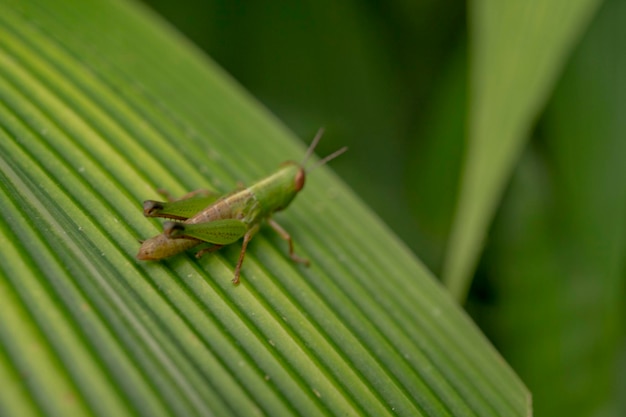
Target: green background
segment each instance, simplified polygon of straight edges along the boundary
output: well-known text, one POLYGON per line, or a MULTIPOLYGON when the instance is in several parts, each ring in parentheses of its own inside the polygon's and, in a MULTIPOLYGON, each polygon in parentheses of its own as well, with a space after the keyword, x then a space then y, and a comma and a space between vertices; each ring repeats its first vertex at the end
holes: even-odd
MULTIPOLYGON (((563 416, 624 415, 626 396, 624 346, 624 239, 626 235, 626 53, 626 3, 611 0, 588 6, 555 59, 553 77, 539 83, 537 104, 527 115, 509 167, 501 171, 485 158, 486 174, 501 178, 503 190, 494 192, 493 218, 487 216, 484 252, 480 240, 476 245, 478 259, 466 305, 473 317, 532 391, 536 415, 563 416)), ((481 8, 497 10, 497 2, 428 1, 190 1, 174 3, 154 0, 146 2, 202 48, 306 142, 322 124, 328 130, 318 152, 322 155, 346 143, 350 154, 333 162, 333 167, 439 277, 445 274, 445 258, 461 187, 473 107, 477 105, 468 85, 475 81, 469 66, 480 64, 480 34, 476 28, 481 8)), ((528 54, 518 46, 526 39, 549 43, 572 13, 566 2, 527 2, 536 12, 518 27, 506 20, 525 14, 523 2, 512 2, 508 12, 496 18, 503 30, 492 35, 508 55, 506 64, 493 70, 512 73, 514 92, 532 88, 532 80, 515 74, 517 67, 544 65, 540 52, 528 54)), ((496 73, 484 82, 500 86, 496 73)), ((513 93, 509 98, 512 105, 521 98, 513 93)))
POLYGON ((0 0, 0 392, 0 416, 219 415, 530 416, 620 416, 626 414, 626 361, 624 351, 625 138, 626 2, 615 0, 502 0, 447 1, 173 2, 145 3, 123 0, 0 0), (161 231, 161 221, 143 218, 140 203, 164 187, 176 195, 205 186, 223 193, 271 173, 285 158, 298 160, 320 125, 327 129, 317 153, 322 156, 346 144, 350 151, 308 177, 306 189, 276 219, 293 235, 297 253, 312 260, 310 269, 291 263, 284 242, 264 227, 250 245, 238 288, 229 283, 240 249, 239 242, 198 260, 188 253, 160 262, 137 262, 138 241, 161 231))

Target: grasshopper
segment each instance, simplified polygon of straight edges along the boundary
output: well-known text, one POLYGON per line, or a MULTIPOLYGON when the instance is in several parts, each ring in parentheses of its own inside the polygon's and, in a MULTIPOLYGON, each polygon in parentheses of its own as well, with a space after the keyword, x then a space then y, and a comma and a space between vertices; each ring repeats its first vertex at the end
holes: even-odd
POLYGON ((161 217, 174 220, 163 223, 163 233, 142 242, 137 256, 138 260, 158 260, 175 255, 204 243, 211 244, 195 253, 198 258, 207 253, 215 251, 226 245, 234 243, 243 237, 241 250, 232 281, 235 285, 239 284, 241 268, 249 242, 258 231, 264 219, 288 244, 289 255, 293 261, 307 265, 309 261, 295 254, 291 236, 278 224, 271 217, 274 213, 285 209, 304 186, 307 172, 330 161, 346 151, 346 146, 329 155, 307 170, 304 166, 312 154, 323 133, 320 128, 308 149, 301 164, 289 160, 282 164, 276 172, 264 178, 247 188, 242 188, 220 197, 204 190, 198 190, 185 195, 181 199, 165 202, 150 200, 144 201, 143 208, 145 217, 161 217))

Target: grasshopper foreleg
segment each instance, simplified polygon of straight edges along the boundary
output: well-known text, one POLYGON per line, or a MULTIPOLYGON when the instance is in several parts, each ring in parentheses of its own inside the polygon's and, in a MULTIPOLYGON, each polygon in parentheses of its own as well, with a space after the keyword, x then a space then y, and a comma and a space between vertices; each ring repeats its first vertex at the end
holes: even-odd
POLYGON ((270 226, 277 232, 282 239, 288 242, 289 250, 289 255, 292 260, 298 263, 301 263, 307 266, 310 266, 310 261, 295 254, 293 245, 293 241, 289 233, 285 230, 277 223, 272 219, 268 217, 267 221, 270 226))

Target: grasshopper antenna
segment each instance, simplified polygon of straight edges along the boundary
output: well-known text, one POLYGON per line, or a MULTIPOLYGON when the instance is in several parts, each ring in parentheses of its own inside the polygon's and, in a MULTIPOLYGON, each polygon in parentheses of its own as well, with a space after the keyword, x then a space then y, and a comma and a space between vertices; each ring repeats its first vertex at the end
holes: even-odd
POLYGON ((316 147, 324 133, 325 130, 322 126, 317 132, 314 138, 306 152, 303 160, 300 166, 304 166, 313 153, 316 147))
MULTIPOLYGON (((306 170, 307 173, 318 167, 325 164, 335 158, 347 151, 348 147, 345 146, 325 157, 306 170)), ((324 133, 324 128, 322 127, 317 132, 306 153, 301 166, 304 166, 313 153, 322 136, 324 133)))
POLYGON ((314 165, 310 167, 306 170, 307 174, 316 168, 323 165, 339 156, 348 150, 348 146, 345 146, 328 155, 319 161, 314 164, 314 165))

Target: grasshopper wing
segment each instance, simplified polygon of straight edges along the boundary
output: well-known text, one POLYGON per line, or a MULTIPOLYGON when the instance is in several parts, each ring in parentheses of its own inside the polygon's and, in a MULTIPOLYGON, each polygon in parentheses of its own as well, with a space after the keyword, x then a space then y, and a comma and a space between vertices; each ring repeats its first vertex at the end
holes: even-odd
POLYGON ((192 238, 218 245, 227 245, 235 242, 245 235, 248 229, 247 224, 240 220, 234 219, 222 219, 208 222, 192 224, 188 224, 176 222, 168 222, 164 223, 164 234, 169 238, 192 238))

